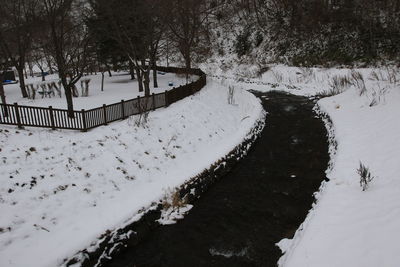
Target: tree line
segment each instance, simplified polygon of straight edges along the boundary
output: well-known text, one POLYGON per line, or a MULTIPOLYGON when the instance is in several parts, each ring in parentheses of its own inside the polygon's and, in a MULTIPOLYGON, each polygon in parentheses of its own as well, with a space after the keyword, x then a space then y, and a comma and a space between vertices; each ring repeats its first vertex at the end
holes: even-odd
MULTIPOLYGON (((263 47, 265 54, 274 53, 273 61, 280 61, 296 65, 323 65, 329 62, 342 64, 357 61, 371 62, 381 59, 399 59, 400 45, 400 0, 198 0, 5 0, 0 0, 0 69, 15 68, 19 77, 21 96, 28 97, 25 87, 24 70, 27 66, 31 71, 35 65, 43 72, 57 73, 64 89, 70 116, 73 116, 73 108, 74 86, 84 73, 101 72, 104 81, 104 73, 117 69, 127 69, 138 84, 139 89, 149 96, 151 78, 157 87, 157 72, 153 71, 153 77, 149 76, 161 58, 168 63, 173 55, 175 63, 180 57, 184 66, 189 69, 195 61, 201 61, 219 49, 215 38, 216 29, 224 29, 233 38, 234 49, 228 53, 235 53, 240 57, 250 53, 253 48, 263 47)), ((4 91, 0 83, 1 100, 5 103, 4 91)))
MULTIPOLYGON (((52 73, 57 73, 61 82, 66 97, 69 116, 73 118, 73 108, 74 86, 85 73, 94 72, 101 72, 104 80, 104 73, 109 72, 113 69, 129 69, 132 78, 137 80, 140 91, 144 91, 145 95, 150 95, 150 78, 157 88, 157 72, 153 71, 153 77, 150 77, 151 70, 155 69, 159 59, 175 52, 181 54, 186 68, 191 68, 193 55, 200 43, 205 41, 208 18, 216 8, 206 0, 34 0, 0 0, 0 57, 1 69, 5 70, 9 67, 14 67, 18 72, 21 94, 24 98, 28 96, 25 86, 24 71, 27 65, 31 70, 34 64, 41 70, 43 75, 46 70, 52 73)), ((3 92, 1 102, 5 103, 4 89, 3 92)))
MULTIPOLYGON (((252 31, 258 32, 259 38, 264 40, 266 51, 276 51, 277 59, 285 57, 291 63, 295 65, 305 64, 312 65, 324 64, 330 61, 337 64, 345 64, 360 61, 371 63, 377 60, 394 59, 399 60, 400 44, 400 0, 269 0, 233 0, 228 2, 232 13, 247 25, 242 33, 238 36, 236 50, 238 54, 246 54, 251 46, 248 42, 248 38, 252 31)), ((222 18, 228 14, 221 14, 222 18)))

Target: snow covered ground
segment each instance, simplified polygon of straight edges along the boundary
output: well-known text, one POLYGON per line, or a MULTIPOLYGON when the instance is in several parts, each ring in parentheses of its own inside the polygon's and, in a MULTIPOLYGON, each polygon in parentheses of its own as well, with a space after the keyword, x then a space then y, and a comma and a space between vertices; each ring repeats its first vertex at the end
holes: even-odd
MULTIPOLYGON (((377 69, 308 69, 280 66, 274 66, 257 78, 257 67, 241 67, 222 75, 230 80, 235 77, 238 87, 265 91, 272 90, 283 90, 294 94, 310 96, 320 93, 327 94, 335 85, 335 78, 339 83, 336 89, 344 93, 321 99, 318 104, 320 112, 328 114, 334 126, 330 129, 337 143, 337 148, 332 144, 332 166, 327 172, 328 181, 321 186, 321 190, 316 195, 317 200, 305 221, 292 240, 283 240, 278 244, 285 253, 278 263, 282 267, 374 267, 378 266, 393 267, 400 265, 400 230, 400 123, 400 69, 383 68, 377 69), (360 186, 360 177, 357 172, 360 162, 367 167, 374 178, 365 192, 360 186), (363 83, 359 78, 358 83, 352 77, 353 70, 353 76, 357 77, 357 72, 363 75, 363 83), (360 96, 362 90, 365 83, 365 90, 360 96), (347 84, 346 79, 354 84, 347 84), (340 80, 344 85, 340 86, 340 80)), ((211 71, 218 74, 217 70, 211 71)))
POLYGON ((317 94, 330 95, 336 91, 341 93, 318 101, 319 111, 328 114, 333 123, 331 131, 337 143, 337 148, 332 145, 332 168, 327 171, 328 180, 316 195, 317 201, 292 240, 283 240, 278 244, 285 253, 278 264, 285 267, 322 266, 366 267, 371 266, 399 266, 400 216, 400 145, 399 136, 400 96, 399 71, 393 72, 389 69, 355 69, 352 74, 360 73, 364 79, 355 82, 350 69, 310 69, 281 66, 273 66, 263 73, 255 66, 241 66, 226 73, 211 65, 205 65, 204 69, 225 85, 234 83, 236 105, 227 105, 227 89, 214 81, 198 94, 166 108, 151 113, 146 129, 133 126, 134 118, 84 133, 35 129, 18 130, 14 127, 0 126, 0 139, 1 159, 0 180, 0 266, 54 266, 61 263, 63 259, 86 247, 107 229, 113 229, 133 218, 141 208, 145 208, 228 152, 241 141, 253 124, 263 113, 258 101, 251 94, 239 89, 281 90, 300 95, 312 96, 317 94), (357 170, 361 161, 374 177, 367 191, 362 191, 357 170))
MULTIPOLYGON (((236 90, 233 105, 227 103, 227 88, 216 82, 209 81, 208 85, 195 95, 180 101, 168 107, 151 112, 146 127, 134 127, 135 117, 95 129, 85 133, 70 131, 55 131, 31 128, 20 130, 10 126, 0 126, 0 266, 43 267, 61 265, 64 259, 87 247, 109 229, 114 229, 133 219, 139 211, 147 208, 167 195, 176 187, 198 174, 229 152, 244 139, 257 120, 264 119, 265 114, 259 101, 256 97, 246 91, 236 90)), ((117 78, 125 82, 115 83, 112 89, 113 80, 109 80, 106 91, 118 90, 117 86, 127 86, 128 75, 117 78)), ((83 99, 88 102, 95 96, 83 99)))
MULTIPOLYGON (((78 97, 73 99, 74 103, 74 109, 77 110, 94 108, 102 106, 104 104, 111 104, 119 102, 122 100, 129 100, 145 94, 138 91, 138 84, 136 80, 131 80, 129 74, 125 72, 115 72, 111 78, 105 72, 104 91, 101 91, 101 74, 85 76, 82 79, 91 79, 89 93, 89 97, 78 97)), ((62 92, 62 98, 55 96, 42 98, 37 92, 35 100, 32 99, 22 98, 19 84, 12 84, 10 85, 5 85, 4 88, 8 103, 12 103, 16 102, 21 105, 36 106, 40 106, 45 107, 52 106, 55 108, 67 108, 66 100, 62 92)), ((153 79, 150 84, 151 93, 160 93, 173 88, 168 85, 171 81, 174 87, 184 84, 186 84, 186 77, 182 75, 177 75, 173 73, 158 74, 158 88, 153 88, 153 79)), ((33 78, 29 78, 24 82, 27 84, 41 84, 41 77, 35 77, 33 78)), ((57 75, 50 75, 46 77, 46 82, 55 81, 59 80, 57 75)), ((80 96, 81 92, 80 81, 76 85, 80 96)), ((194 77, 189 78, 195 80, 198 78, 194 77)))

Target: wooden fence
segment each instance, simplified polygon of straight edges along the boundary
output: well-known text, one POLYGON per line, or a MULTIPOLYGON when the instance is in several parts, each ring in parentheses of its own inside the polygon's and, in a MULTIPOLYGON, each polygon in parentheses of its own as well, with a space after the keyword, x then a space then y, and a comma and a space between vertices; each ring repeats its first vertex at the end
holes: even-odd
POLYGON ((41 127, 55 129, 69 129, 85 131, 119 120, 124 119, 130 116, 167 106, 199 91, 206 85, 206 74, 199 69, 193 69, 187 70, 183 68, 169 67, 157 67, 158 71, 198 75, 199 79, 193 82, 177 87, 172 88, 171 90, 145 97, 140 97, 108 105, 104 105, 97 108, 86 110, 74 111, 74 118, 68 117, 67 110, 48 107, 21 106, 16 103, 12 104, 0 104, 0 124, 15 125, 21 128, 25 126, 34 127, 41 127))

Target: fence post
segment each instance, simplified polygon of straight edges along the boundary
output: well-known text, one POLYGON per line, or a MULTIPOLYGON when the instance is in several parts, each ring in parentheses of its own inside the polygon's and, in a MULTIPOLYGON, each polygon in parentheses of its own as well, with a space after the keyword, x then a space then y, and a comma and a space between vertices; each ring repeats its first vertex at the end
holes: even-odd
POLYGON ((104 121, 104 125, 107 125, 107 113, 106 106, 107 105, 103 104, 103 109, 104 121))
POLYGON ((52 130, 55 130, 55 124, 53 110, 52 106, 49 106, 50 121, 52 130))
POLYGON ((1 106, 3 111, 3 115, 4 117, 8 117, 8 111, 7 104, 3 103, 4 104, 0 104, 0 106, 1 106))
POLYGON ((121 100, 121 106, 122 120, 125 119, 125 111, 124 104, 124 100, 121 100))
POLYGON ((23 129, 21 122, 21 120, 20 116, 18 103, 14 103, 14 108, 16 116, 18 128, 21 129, 23 129))
POLYGON ((156 108, 154 107, 156 107, 155 102, 155 93, 152 93, 152 106, 153 112, 156 108))
POLYGON ((87 132, 87 128, 86 117, 86 113, 85 109, 83 109, 81 110, 82 118, 82 123, 83 127, 82 131, 85 132, 87 132))
POLYGON ((140 96, 138 94, 137 98, 138 112, 138 114, 141 114, 142 113, 141 106, 140 96))
POLYGON ((168 92, 166 89, 164 95, 165 93, 165 107, 168 107, 169 105, 168 96, 168 92))

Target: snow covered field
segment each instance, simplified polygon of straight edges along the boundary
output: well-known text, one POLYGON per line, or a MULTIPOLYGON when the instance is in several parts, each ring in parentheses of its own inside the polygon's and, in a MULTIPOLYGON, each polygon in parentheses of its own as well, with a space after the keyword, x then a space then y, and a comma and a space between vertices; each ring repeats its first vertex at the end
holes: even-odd
MULTIPOLYGON (((0 152, 1 156, 0 185, 0 266, 43 267, 61 265, 64 259, 87 247, 108 229, 114 229, 132 220, 141 209, 145 209, 161 199, 173 189, 199 173, 229 152, 244 139, 257 120, 264 118, 265 114, 257 98, 246 91, 236 90, 234 106, 227 103, 227 88, 216 82, 209 81, 208 85, 195 95, 180 101, 168 107, 150 113, 147 126, 139 128, 134 125, 135 117, 92 130, 86 133, 67 131, 53 131, 41 129, 29 128, 22 130, 9 126, 0 126, 0 152)), ((116 90, 121 83, 113 83, 111 79, 106 87, 106 91, 116 90)), ((130 76, 118 77, 114 77, 126 82, 130 76)), ((94 96, 83 100, 93 100, 94 96)))
MULTIPOLYGON (((285 253, 278 265, 285 267, 372 267, 380 266, 391 267, 399 266, 400 260, 399 228, 400 224, 400 126, 399 122, 400 112, 400 73, 398 69, 359 69, 353 70, 362 74, 366 91, 360 96, 362 85, 351 85, 344 81, 345 87, 339 89, 344 93, 318 100, 319 111, 329 115, 333 123, 332 133, 337 143, 337 150, 331 145, 332 156, 332 168, 327 171, 328 182, 324 183, 320 191, 316 194, 317 202, 313 207, 304 223, 297 232, 293 240, 283 240, 278 244, 285 253), (368 168, 374 178, 365 192, 360 186, 360 177, 357 172, 360 162, 368 168)), ((223 76, 242 80, 236 84, 248 89, 267 90, 283 90, 294 94, 310 96, 320 93, 326 94, 335 84, 334 79, 343 81, 344 76, 352 82, 352 71, 348 69, 304 69, 281 66, 274 66, 260 78, 256 77, 256 68, 241 67, 223 76)))
MULTIPOLYGON (((105 104, 111 104, 119 102, 122 100, 129 100, 145 94, 138 91, 138 84, 136 80, 131 80, 129 74, 124 72, 119 72, 110 77, 105 72, 104 91, 101 91, 101 74, 85 76, 82 79, 91 79, 89 93, 89 97, 81 97, 73 98, 75 110, 87 109, 99 107, 105 104)), ((12 103, 16 102, 21 105, 38 106, 46 107, 51 106, 55 108, 67 108, 66 100, 63 91, 62 98, 55 96, 42 98, 37 92, 35 100, 32 99, 22 98, 19 84, 13 84, 11 85, 5 85, 4 88, 8 103, 12 103)), ((181 75, 177 75, 173 73, 166 73, 162 75, 158 74, 158 88, 153 88, 153 83, 152 78, 150 85, 151 93, 160 93, 172 88, 167 84, 172 81, 174 87, 181 85, 186 84, 186 77, 181 75)), ((29 78, 24 82, 27 84, 41 84, 41 77, 35 77, 33 78, 29 78)), ((46 77, 46 82, 55 81, 59 80, 57 75, 50 75, 46 77)), ((80 81, 76 85, 80 96, 81 92, 80 81)), ((196 77, 191 77, 191 79, 196 80, 196 77)))

